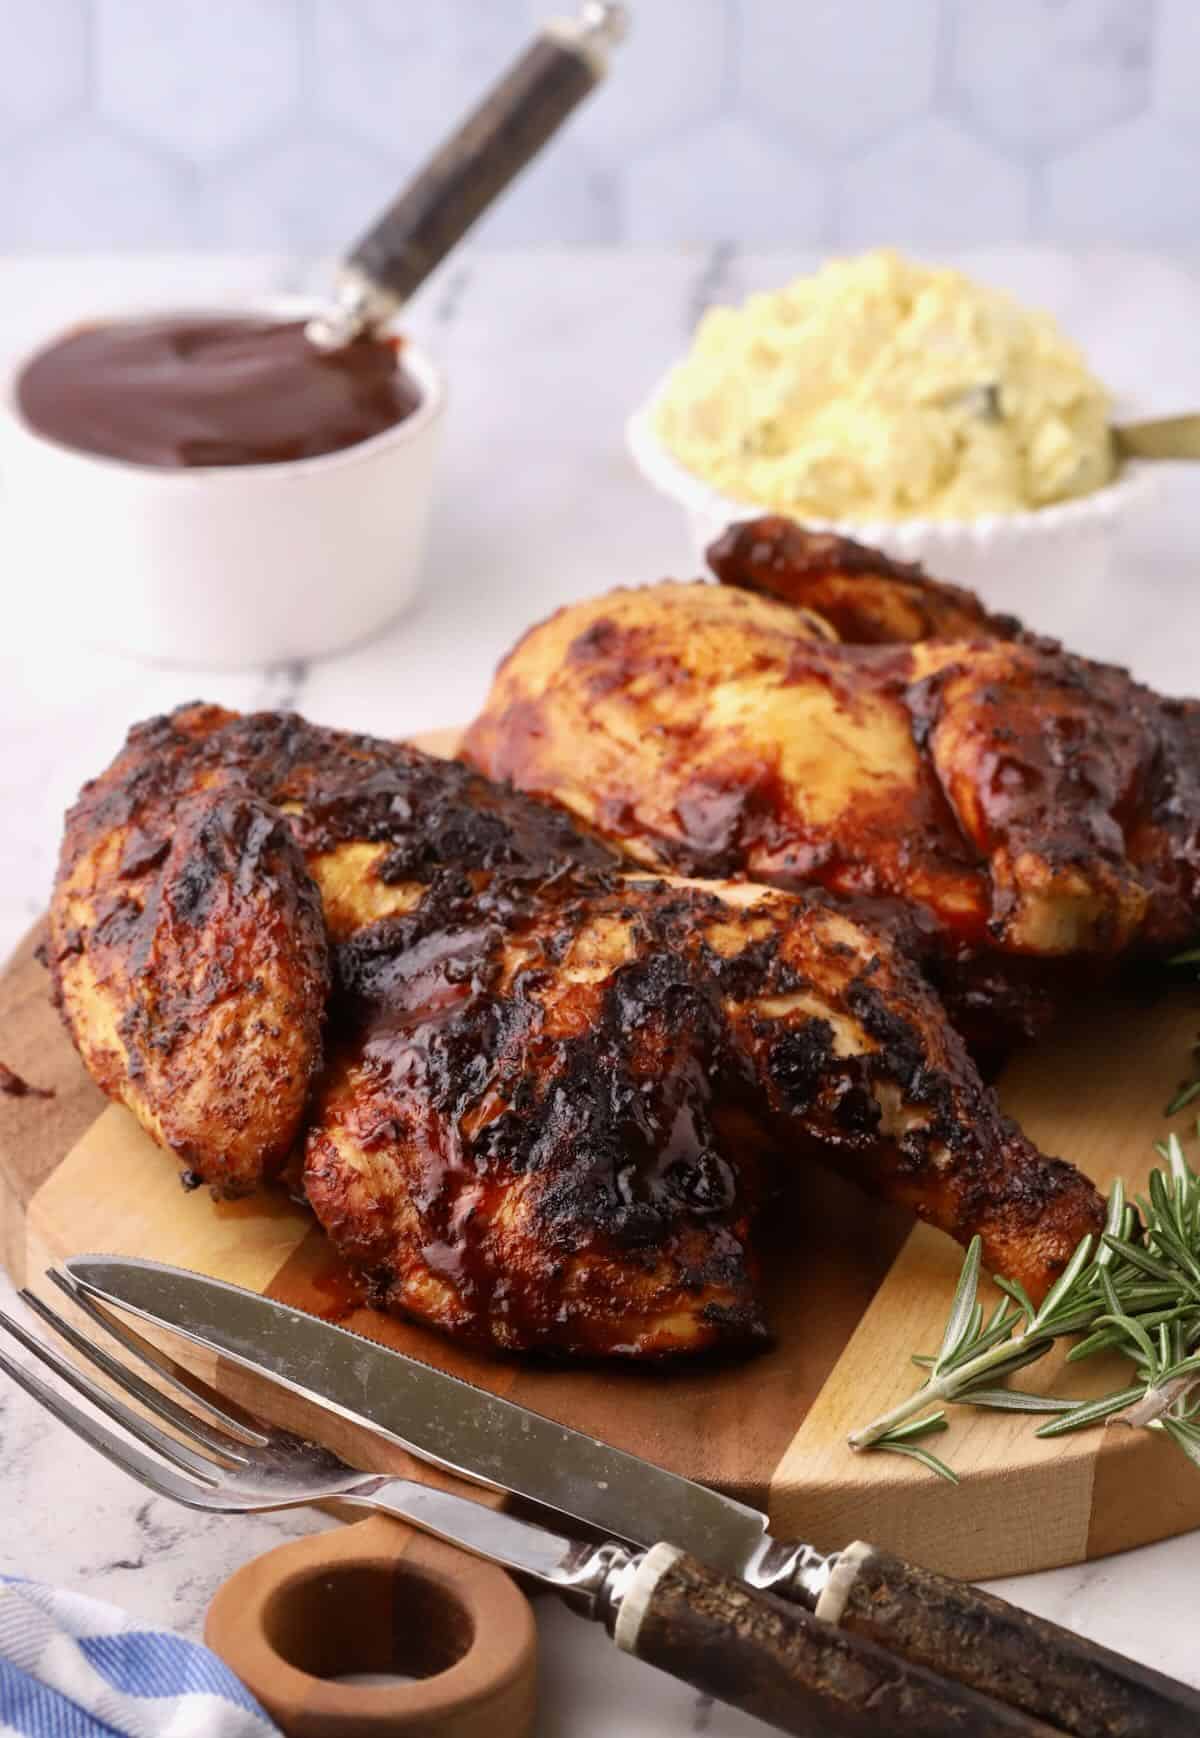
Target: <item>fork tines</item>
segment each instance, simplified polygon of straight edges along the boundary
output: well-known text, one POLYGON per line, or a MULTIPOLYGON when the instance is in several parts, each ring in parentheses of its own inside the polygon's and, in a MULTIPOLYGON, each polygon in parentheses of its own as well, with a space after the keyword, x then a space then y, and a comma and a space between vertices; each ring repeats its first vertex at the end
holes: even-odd
POLYGON ((119 1354, 102 1345, 27 1288, 18 1295, 45 1327, 106 1380, 98 1381, 51 1341, 0 1310, 0 1328, 94 1409, 119 1427, 120 1434, 0 1347, 0 1369, 48 1411, 107 1458, 158 1493, 194 1507, 230 1510, 277 1506, 334 1494, 349 1470, 337 1458, 270 1427, 234 1414, 216 1390, 96 1304, 70 1277, 52 1269, 47 1276, 88 1320, 120 1349, 119 1354), (295 1484, 296 1450, 303 1445, 308 1488, 302 1494, 281 1489, 295 1484), (162 1390, 171 1387, 187 1405, 162 1390))

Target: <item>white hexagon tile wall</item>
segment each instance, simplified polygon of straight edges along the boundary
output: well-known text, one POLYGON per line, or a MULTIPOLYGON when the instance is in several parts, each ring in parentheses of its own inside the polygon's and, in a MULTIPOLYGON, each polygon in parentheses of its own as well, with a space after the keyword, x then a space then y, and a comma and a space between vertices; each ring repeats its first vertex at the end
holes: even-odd
MULTIPOLYGON (((854 246, 887 238, 924 246, 1038 239, 1180 245, 1200 241, 1200 0, 630 0, 635 23, 615 76, 554 149, 486 220, 493 244, 663 242, 854 246)), ((324 251, 349 237, 421 159, 546 13, 571 9, 568 0, 0 0, 0 250, 181 247, 324 251)))

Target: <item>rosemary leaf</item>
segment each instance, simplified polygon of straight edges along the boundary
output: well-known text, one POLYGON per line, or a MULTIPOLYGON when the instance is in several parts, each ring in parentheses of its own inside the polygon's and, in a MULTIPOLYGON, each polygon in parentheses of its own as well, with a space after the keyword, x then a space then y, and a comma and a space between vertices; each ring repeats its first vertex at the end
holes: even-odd
MULTIPOLYGON (((1122 1305, 1117 1293, 1113 1276, 1110 1270, 1106 1268, 1101 1268, 1098 1274, 1099 1288, 1103 1295, 1108 1313, 1114 1317, 1120 1316, 1122 1312, 1122 1305)), ((1117 1246, 1115 1239, 1112 1244, 1114 1252, 1117 1246)))
POLYGON ((925 1417, 913 1420, 890 1431, 884 1442, 893 1445, 903 1441, 910 1442, 926 1435, 946 1431, 949 1427, 944 1410, 939 1410, 925 1417))
POLYGON ((1092 1252, 1093 1239, 1089 1234, 1081 1240, 1067 1266, 1047 1295, 1031 1324, 1035 1330, 1048 1324, 1058 1312, 1062 1312, 1092 1252))
POLYGON ((1113 1297, 1119 1308, 1123 1302, 1127 1313, 1142 1315, 1163 1306, 1179 1306, 1178 1284, 1150 1284, 1137 1279, 1122 1277, 1120 1301, 1113 1297))
POLYGON ((1042 1438, 1064 1435, 1098 1422, 1126 1407, 1142 1397, 1147 1390, 1143 1382, 1099 1399, 1077 1405, 1074 1409, 1038 1428, 1035 1434, 1042 1438))
POLYGON ((998 1350, 985 1369, 973 1377, 965 1377, 960 1384, 956 1398, 968 1398, 973 1394, 977 1385, 1012 1375, 1043 1358, 1049 1350, 1054 1341, 1049 1338, 1039 1338, 1029 1344, 1032 1336, 1028 1335, 1015 1341, 1002 1353, 998 1350))
POLYGON ((1200 1468, 1200 1434, 1191 1432, 1176 1418, 1166 1414, 1161 1420, 1162 1427, 1193 1464, 1200 1468))
MULTIPOLYGON (((1162 1171, 1155 1169, 1150 1176, 1149 1183, 1150 1198, 1156 1214, 1162 1217, 1173 1217, 1176 1195, 1173 1183, 1169 1193, 1162 1171)), ((1198 1089, 1200 1089, 1200 1082, 1196 1082, 1198 1089)))
POLYGON ((960 1397, 963 1402, 992 1409, 1027 1412, 1044 1412, 1063 1413, 1075 1410, 1079 1403, 1075 1401, 1055 1398, 1015 1389, 1000 1388, 996 1389, 973 1389, 960 1397))
POLYGON ((1090 1335, 1071 1348, 1066 1357, 1066 1363, 1075 1363, 1083 1361, 1099 1352, 1114 1349, 1121 1343, 1123 1336, 1117 1329, 1105 1328, 1090 1335))
POLYGON ((1004 1297, 987 1325, 973 1340, 956 1354, 951 1367, 957 1366, 968 1356, 973 1358, 1012 1337, 1013 1331, 1020 1317, 1020 1312, 1013 1309, 1008 1299, 1004 1297))
POLYGON ((936 1377, 967 1338, 976 1306, 983 1243, 977 1234, 971 1241, 963 1263, 940 1349, 933 1368, 936 1377))
MULTIPOLYGON (((1124 1233, 1126 1218, 1125 1190, 1123 1179, 1118 1178, 1114 1184, 1110 1196, 1105 1232, 1108 1237, 1119 1237, 1124 1233)), ((1114 1257, 1114 1251, 1103 1238, 1095 1260, 1097 1268, 1101 1270, 1109 1265, 1114 1257)))
POLYGON ((1122 1240, 1109 1238, 1106 1233, 1105 1241, 1127 1261, 1165 1284, 1171 1285, 1175 1283, 1175 1277, 1164 1263, 1157 1260, 1140 1247, 1122 1240))
MULTIPOLYGON (((1121 1328, 1106 1327, 1098 1330, 1076 1344, 1067 1354, 1066 1362, 1071 1363, 1081 1362, 1096 1352, 1119 1347, 1126 1336, 1121 1328)), ((1168 1310, 1151 1311, 1137 1316, 1142 1326, 1149 1329, 1157 1328, 1164 1322, 1180 1325, 1194 1314, 1189 1306, 1176 1305, 1168 1310)))
POLYGON ((1150 1373, 1157 1373, 1158 1365, 1155 1349, 1145 1329, 1137 1319, 1121 1314, 1115 1316, 1105 1315, 1098 1318, 1097 1325, 1111 1324, 1125 1333, 1134 1343, 1142 1355, 1150 1373))
POLYGON ((1164 1116, 1169 1117, 1173 1116, 1185 1108, 1200 1096, 1200 1079, 1189 1082, 1183 1086, 1170 1101, 1163 1112, 1164 1116))
POLYGON ((872 1446, 888 1452, 903 1455, 918 1461, 940 1477, 955 1486, 961 1484, 957 1474, 944 1462, 938 1457, 925 1449, 902 1442, 892 1441, 885 1437, 872 1446))
POLYGON ((1036 1309, 1024 1288, 1019 1281, 1011 1281, 1001 1276, 995 1276, 995 1284, 1016 1302, 1028 1321, 1032 1323, 1036 1315, 1036 1309))
POLYGON ((1200 1374, 1200 1354, 1194 1354, 1165 1368, 1162 1374, 1163 1383, 1175 1380, 1184 1375, 1192 1373, 1200 1374))
MULTIPOLYGON (((1173 1179, 1177 1187, 1186 1191, 1189 1185, 1194 1179, 1185 1160, 1182 1147, 1177 1133, 1172 1132, 1167 1143, 1167 1156, 1171 1167, 1173 1179)), ((1200 1124, 1197 1131, 1200 1135, 1200 1124)))
POLYGON ((1157 1225, 1155 1231, 1155 1242, 1160 1252, 1184 1272, 1192 1282, 1191 1287, 1194 1295, 1200 1298, 1200 1264, 1187 1246, 1185 1234, 1181 1232, 1170 1222, 1173 1212, 1172 1204, 1168 1201, 1163 1208, 1163 1222, 1157 1225))

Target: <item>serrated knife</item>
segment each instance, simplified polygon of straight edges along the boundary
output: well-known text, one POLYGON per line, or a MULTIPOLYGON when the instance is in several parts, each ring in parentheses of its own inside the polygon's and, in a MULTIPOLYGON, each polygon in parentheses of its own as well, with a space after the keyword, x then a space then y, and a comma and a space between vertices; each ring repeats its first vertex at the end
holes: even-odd
POLYGON ((1200 1693, 962 1583, 931 1573, 861 1541, 829 1556, 804 1543, 775 1540, 761 1512, 331 1323, 235 1286, 149 1260, 88 1255, 66 1262, 67 1275, 87 1300, 130 1312, 381 1435, 427 1463, 590 1524, 635 1546, 666 1541, 723 1572, 806 1607, 816 1615, 1079 1738, 1192 1738, 1200 1731, 1200 1693))

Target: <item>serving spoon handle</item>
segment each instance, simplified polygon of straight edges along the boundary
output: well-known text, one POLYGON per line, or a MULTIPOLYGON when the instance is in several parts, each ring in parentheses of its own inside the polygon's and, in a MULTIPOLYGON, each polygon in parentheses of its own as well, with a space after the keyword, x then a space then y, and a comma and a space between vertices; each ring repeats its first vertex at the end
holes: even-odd
POLYGON ((1187 413, 1179 415, 1113 426, 1110 432, 1117 457, 1159 460, 1179 459, 1200 460, 1200 413, 1187 413))
POLYGON ((609 0, 586 0, 576 18, 550 22, 358 242, 338 271, 333 307, 308 323, 308 337, 321 349, 336 349, 387 320, 411 295, 605 76, 610 50, 623 38, 628 24, 624 7, 609 0))

